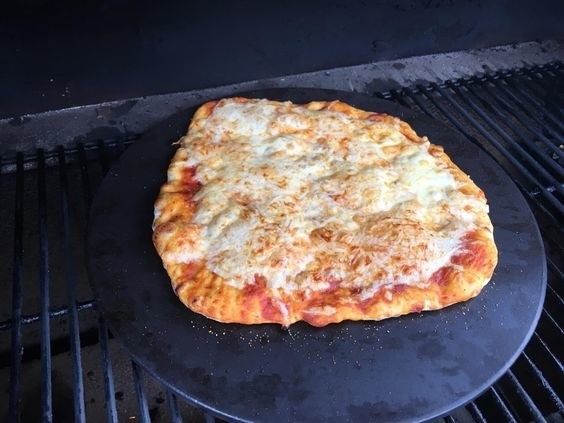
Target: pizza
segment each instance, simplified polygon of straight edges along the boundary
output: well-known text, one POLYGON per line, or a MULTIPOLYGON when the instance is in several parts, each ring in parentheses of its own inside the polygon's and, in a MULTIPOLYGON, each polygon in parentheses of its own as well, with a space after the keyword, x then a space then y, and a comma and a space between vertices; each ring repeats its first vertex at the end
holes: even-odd
POLYGON ((406 122, 389 115, 361 110, 340 101, 315 101, 301 105, 264 99, 228 98, 205 103, 195 112, 186 135, 180 140, 154 208, 153 241, 179 299, 190 309, 220 322, 249 324, 276 323, 285 326, 303 320, 316 327, 347 320, 379 320, 415 312, 439 309, 477 296, 493 274, 498 259, 487 202, 483 191, 449 159, 443 148, 418 135, 406 122))

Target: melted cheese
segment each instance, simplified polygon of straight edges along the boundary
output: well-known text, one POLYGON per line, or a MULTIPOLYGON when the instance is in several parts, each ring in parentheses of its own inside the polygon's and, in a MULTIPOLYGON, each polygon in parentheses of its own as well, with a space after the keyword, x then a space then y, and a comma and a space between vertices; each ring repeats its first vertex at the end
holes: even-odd
POLYGON ((459 244, 459 238, 475 224, 464 206, 486 209, 486 203, 471 199, 457 191, 458 184, 448 170, 440 168, 429 151, 429 141, 416 143, 408 139, 392 124, 352 118, 343 113, 328 110, 314 111, 287 103, 276 103, 263 100, 246 103, 223 100, 214 109, 212 115, 194 127, 181 143, 190 153, 185 166, 197 168, 196 177, 203 186, 194 199, 200 202, 192 222, 201 228, 199 249, 179 256, 194 259, 205 258, 210 269, 233 286, 241 288, 254 282, 256 274, 264 276, 269 287, 288 291, 299 289, 309 292, 327 289, 329 279, 339 280, 344 286, 361 287, 363 298, 368 298, 383 286, 396 284, 421 285, 439 268, 448 263, 459 244), (316 272, 324 272, 323 282, 315 277, 316 272))

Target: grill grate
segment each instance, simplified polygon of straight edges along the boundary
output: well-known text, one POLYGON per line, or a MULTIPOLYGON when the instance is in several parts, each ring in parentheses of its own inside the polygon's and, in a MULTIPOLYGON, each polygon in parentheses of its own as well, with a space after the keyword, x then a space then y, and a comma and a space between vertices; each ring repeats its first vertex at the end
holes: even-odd
MULTIPOLYGON (((0 212, 2 236, 6 231, 7 246, 0 251, 4 263, 12 262, 11 311, 0 309, 0 334, 3 345, 12 345, 8 351, 0 351, 0 371, 8 372, 5 389, 9 396, 5 413, 10 421, 100 420, 104 414, 107 421, 216 421, 213 417, 178 400, 174 393, 154 380, 131 360, 114 340, 95 304, 85 276, 83 250, 87 213, 97 186, 112 164, 133 140, 83 144, 27 154, 18 153, 0 161, 1 200, 5 205, 0 212), (33 397, 27 384, 29 372, 35 372, 39 381, 40 414, 27 404, 33 397), (93 354, 96 350, 98 364, 85 366, 84 356, 93 354), (59 387, 65 378, 73 383, 64 395, 59 387), (39 304, 31 300, 38 287, 39 304), (72 414, 67 414, 72 401, 72 414)), ((562 364, 563 246, 564 184, 564 69, 560 61, 545 65, 487 74, 469 78, 372 94, 420 111, 453 127, 471 142, 481 146, 508 171, 530 203, 541 227, 548 257, 548 286, 545 304, 538 326, 525 350, 506 374, 477 399, 446 417, 445 421, 563 421, 564 405, 557 387, 562 386, 562 364)), ((8 292, 10 281, 3 281, 2 292, 8 292)))
POLYGON ((45 174, 45 165, 43 152, 41 151, 37 158, 38 168, 38 205, 39 213, 40 275, 40 284, 41 310, 39 316, 41 327, 41 354, 42 360, 41 373, 42 399, 41 397, 42 417, 44 420, 48 420, 52 414, 52 397, 51 370, 52 366, 51 361, 50 328, 49 297, 49 272, 48 249, 47 224, 46 197, 45 174))

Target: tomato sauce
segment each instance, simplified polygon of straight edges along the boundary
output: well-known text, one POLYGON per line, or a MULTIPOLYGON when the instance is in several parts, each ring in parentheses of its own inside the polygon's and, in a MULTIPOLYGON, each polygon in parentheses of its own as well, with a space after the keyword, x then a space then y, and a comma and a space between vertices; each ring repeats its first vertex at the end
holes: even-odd
POLYGON ((196 169, 195 167, 187 167, 182 169, 181 173, 181 177, 180 186, 183 192, 187 194, 191 197, 202 187, 201 183, 195 179, 196 169))

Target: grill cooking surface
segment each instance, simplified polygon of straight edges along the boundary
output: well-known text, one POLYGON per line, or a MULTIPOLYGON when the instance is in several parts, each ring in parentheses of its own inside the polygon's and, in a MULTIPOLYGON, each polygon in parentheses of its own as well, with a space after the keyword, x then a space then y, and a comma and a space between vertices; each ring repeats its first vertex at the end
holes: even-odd
MULTIPOLYGON (((86 277, 84 250, 87 211, 101 179, 113 163, 133 140, 101 140, 96 143, 78 144, 3 157, 0 178, 2 203, 0 232, 3 245, 0 251, 2 263, 8 263, 0 292, 13 294, 2 302, 0 329, 3 349, 0 353, 4 400, 0 415, 16 420, 21 412, 23 421, 37 421, 42 415, 48 420, 109 420, 149 421, 213 419, 181 401, 132 362, 113 338, 96 309, 86 277)), ((529 343, 510 370, 480 396, 466 406, 456 410, 445 420, 464 419, 469 421, 560 420, 564 409, 557 387, 562 385, 562 285, 564 264, 562 247, 564 198, 562 157, 564 153, 564 70, 560 62, 539 66, 381 93, 369 93, 391 100, 442 121, 461 133, 468 141, 482 146, 512 177, 528 200, 541 228, 547 254, 548 282, 545 304, 538 326, 529 343)))
POLYGON ((92 207, 88 242, 90 276, 103 314, 139 363, 191 400, 217 410, 225 416, 244 420, 327 421, 337 417, 347 420, 411 421, 432 418, 470 400, 502 375, 529 338, 536 323, 544 297, 546 270, 543 248, 534 219, 519 191, 496 163, 474 145, 435 121, 389 102, 356 93, 290 88, 258 91, 242 96, 294 101, 301 104, 309 101, 339 99, 360 108, 399 116, 445 149, 485 192, 488 198, 500 260, 491 282, 475 300, 432 313, 413 314, 378 322, 345 322, 319 329, 300 322, 283 331, 276 325, 224 325, 185 310, 169 288, 169 280, 152 245, 150 231, 154 200, 165 177, 170 158, 176 148, 169 143, 180 137, 193 110, 184 111, 150 130, 126 152, 101 185, 92 207))

